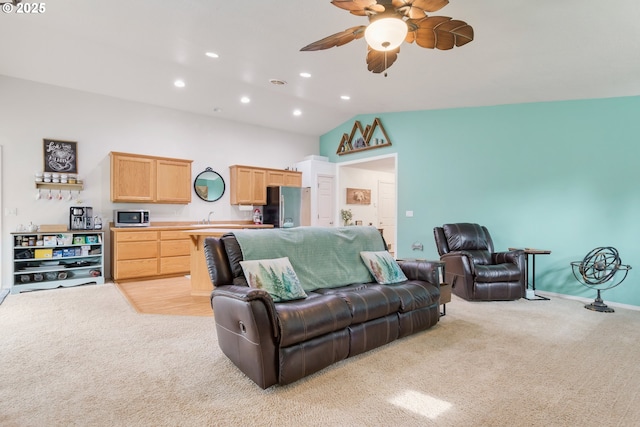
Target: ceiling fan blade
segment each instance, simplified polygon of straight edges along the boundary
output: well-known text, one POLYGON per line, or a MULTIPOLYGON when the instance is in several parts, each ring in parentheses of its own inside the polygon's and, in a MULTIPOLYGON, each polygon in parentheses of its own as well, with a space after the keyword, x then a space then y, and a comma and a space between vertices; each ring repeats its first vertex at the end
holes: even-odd
POLYGON ((414 42, 421 47, 426 48, 445 50, 451 49, 455 46, 462 46, 472 41, 474 37, 473 28, 465 22, 442 16, 432 16, 416 21, 411 20, 407 21, 410 30, 405 40, 410 43, 414 42))
POLYGON ((419 19, 425 17, 427 12, 434 12, 439 10, 448 4, 449 0, 392 0, 392 5, 398 12, 411 19, 419 19))
POLYGON ((383 5, 378 4, 376 0, 332 0, 331 3, 338 7, 349 11, 353 14, 359 16, 366 16, 372 14, 384 12, 385 9, 383 5))
POLYGON ((302 51, 314 51, 328 49, 328 48, 341 46, 353 40, 358 39, 363 37, 366 26, 355 26, 312 43, 300 49, 302 51))
POLYGON ((400 48, 384 52, 375 50, 368 47, 368 51, 366 59, 367 60, 368 70, 374 73, 381 73, 393 65, 397 58, 400 48))

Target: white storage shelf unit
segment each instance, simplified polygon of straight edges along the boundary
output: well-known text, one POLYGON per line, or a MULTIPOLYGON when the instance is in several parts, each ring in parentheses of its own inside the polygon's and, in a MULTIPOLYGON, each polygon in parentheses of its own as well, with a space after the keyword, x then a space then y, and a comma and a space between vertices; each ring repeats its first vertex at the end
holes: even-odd
POLYGON ((27 232, 12 233, 13 243, 13 282, 11 290, 12 294, 33 290, 49 289, 81 285, 91 283, 104 284, 104 267, 103 232, 90 230, 75 230, 62 233, 40 232, 31 233, 27 232))

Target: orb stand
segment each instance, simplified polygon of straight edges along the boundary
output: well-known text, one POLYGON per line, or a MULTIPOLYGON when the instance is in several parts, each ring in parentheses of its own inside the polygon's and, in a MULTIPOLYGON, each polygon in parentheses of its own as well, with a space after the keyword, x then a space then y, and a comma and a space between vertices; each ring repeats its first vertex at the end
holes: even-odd
POLYGON ((593 303, 589 304, 586 304, 584 307, 587 309, 594 311, 611 313, 615 311, 614 309, 607 306, 603 301, 601 297, 601 290, 597 288, 597 296, 593 303))
POLYGON ((597 296, 593 303, 583 306, 587 309, 599 312, 613 313, 615 310, 607 306, 603 301, 601 297, 601 291, 610 289, 615 287, 624 281, 631 267, 628 265, 622 265, 618 252, 614 247, 598 247, 589 252, 582 261, 577 261, 571 262, 572 270, 573 274, 577 281, 586 287, 597 291, 597 296), (614 277, 618 273, 622 273, 622 276, 614 277))

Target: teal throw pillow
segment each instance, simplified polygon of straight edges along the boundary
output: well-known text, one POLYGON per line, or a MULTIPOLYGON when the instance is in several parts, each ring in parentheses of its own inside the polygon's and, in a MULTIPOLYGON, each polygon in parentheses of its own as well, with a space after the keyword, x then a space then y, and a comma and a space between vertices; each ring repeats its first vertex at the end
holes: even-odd
POLYGON ((240 263, 247 281, 250 287, 264 290, 270 294, 275 302, 286 301, 305 298, 308 296, 303 289, 297 276, 287 256, 282 258, 242 261, 240 263))
POLYGON ((364 263, 379 284, 391 284, 406 281, 407 279, 400 267, 390 254, 388 251, 361 251, 360 255, 364 263))

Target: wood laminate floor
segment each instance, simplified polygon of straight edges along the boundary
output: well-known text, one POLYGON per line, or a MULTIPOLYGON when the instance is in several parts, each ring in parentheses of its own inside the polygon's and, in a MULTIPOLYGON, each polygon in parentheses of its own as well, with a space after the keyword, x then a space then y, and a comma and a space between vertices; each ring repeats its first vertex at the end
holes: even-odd
POLYGON ((209 298, 205 296, 191 296, 190 278, 185 277, 168 278, 119 283, 115 282, 116 286, 125 297, 133 308, 139 313, 152 314, 198 316, 213 316, 209 298))

